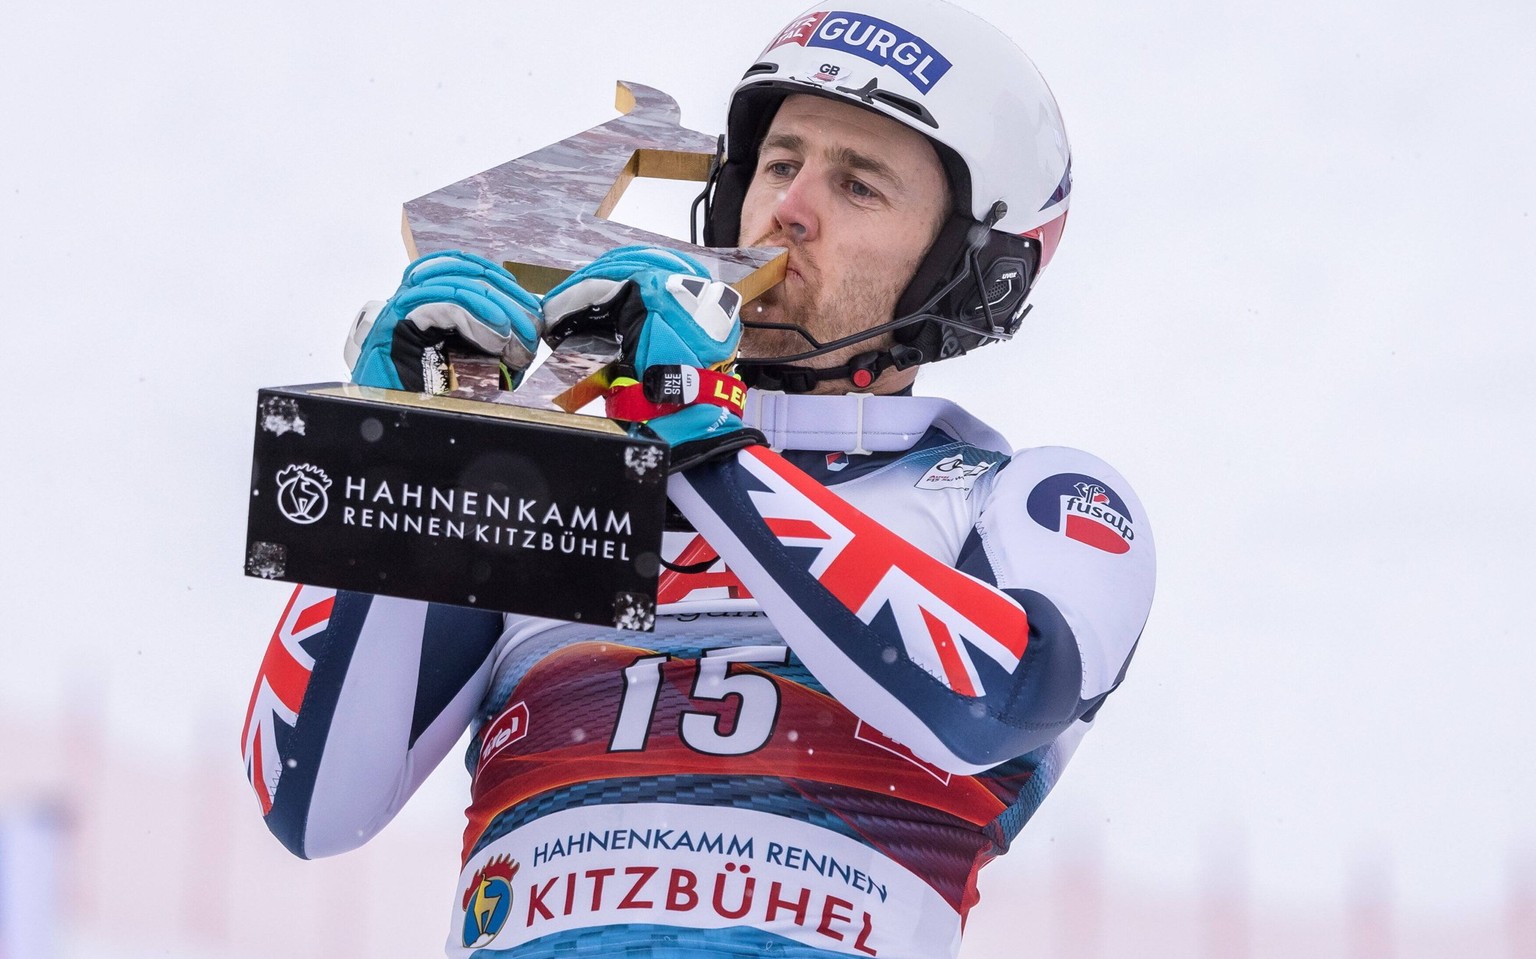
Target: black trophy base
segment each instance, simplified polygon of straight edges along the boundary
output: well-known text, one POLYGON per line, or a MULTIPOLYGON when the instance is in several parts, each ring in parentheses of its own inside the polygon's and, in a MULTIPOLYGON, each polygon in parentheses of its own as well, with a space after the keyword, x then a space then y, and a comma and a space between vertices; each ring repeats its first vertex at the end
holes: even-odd
POLYGON ((667 447, 654 439, 632 437, 608 419, 338 384, 261 389, 258 401, 245 570, 250 576, 640 630, 653 627, 661 536, 666 504, 667 447))

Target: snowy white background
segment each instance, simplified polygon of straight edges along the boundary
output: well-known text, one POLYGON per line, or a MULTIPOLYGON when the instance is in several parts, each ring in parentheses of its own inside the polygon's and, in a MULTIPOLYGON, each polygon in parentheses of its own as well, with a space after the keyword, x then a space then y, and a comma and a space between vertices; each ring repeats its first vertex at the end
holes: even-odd
MULTIPOLYGON (((1028 49, 1057 92, 1074 146, 1076 187, 1069 230, 1016 342, 932 368, 918 391, 953 395, 1022 444, 1067 443, 1100 453, 1132 480, 1153 517, 1161 558, 1158 600, 1131 675, 1016 853, 988 870, 995 884, 1058 837, 1091 837, 1111 875, 1169 891, 1206 882, 1213 847, 1241 860, 1256 899, 1305 908, 1338 900, 1365 860, 1402 910, 1451 916, 1497 909, 1535 845, 1531 627, 1533 305, 1529 285, 1536 201, 1536 8, 1517 2, 1234 5, 1195 0, 1156 5, 969 0, 1028 49)), ((9 375, 0 434, 7 472, 0 541, 6 624, 0 635, 0 706, 49 724, 87 691, 103 690, 107 734, 124 748, 176 755, 222 737, 229 776, 240 776, 236 742, 254 668, 288 589, 240 576, 253 402, 258 386, 343 378, 339 344, 353 309, 392 290, 405 259, 398 228, 400 203, 612 117, 613 81, 632 78, 675 95, 691 128, 718 131, 729 85, 801 4, 685 2, 210 4, 17 4, 0 28, 0 255, 9 375)), ((463 798, 455 772, 427 787, 413 816, 456 835, 463 798)), ((657 187, 619 210, 640 219, 679 194, 657 187)))

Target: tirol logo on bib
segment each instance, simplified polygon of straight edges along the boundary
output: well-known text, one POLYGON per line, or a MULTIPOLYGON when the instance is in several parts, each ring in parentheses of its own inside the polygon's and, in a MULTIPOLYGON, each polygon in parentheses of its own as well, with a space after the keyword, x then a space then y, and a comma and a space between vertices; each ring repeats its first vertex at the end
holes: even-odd
POLYGON ((950 69, 953 64, 924 39, 893 24, 867 15, 833 11, 810 14, 791 22, 764 52, 792 43, 811 48, 822 48, 853 55, 896 71, 921 91, 929 92, 950 69))

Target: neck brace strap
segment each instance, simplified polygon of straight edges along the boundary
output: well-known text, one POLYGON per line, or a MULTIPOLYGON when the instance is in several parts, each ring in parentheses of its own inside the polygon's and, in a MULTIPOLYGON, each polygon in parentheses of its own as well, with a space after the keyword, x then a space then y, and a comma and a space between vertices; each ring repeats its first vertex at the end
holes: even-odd
POLYGON ((746 426, 762 431, 772 449, 857 453, 892 452, 910 449, 933 427, 975 446, 1007 454, 1014 450, 1006 438, 949 400, 934 397, 886 396, 858 393, 835 395, 803 395, 754 389, 748 391, 743 420, 746 426))

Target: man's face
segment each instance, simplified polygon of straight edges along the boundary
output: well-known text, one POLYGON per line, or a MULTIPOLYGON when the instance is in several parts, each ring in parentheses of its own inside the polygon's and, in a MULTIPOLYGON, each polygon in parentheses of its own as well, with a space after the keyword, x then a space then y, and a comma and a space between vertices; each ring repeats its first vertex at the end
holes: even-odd
MULTIPOLYGON (((742 310, 744 322, 793 323, 825 343, 890 321, 898 298, 937 234, 948 208, 948 190, 937 153, 927 139, 897 122, 854 105, 815 96, 794 95, 784 101, 764 139, 755 173, 742 207, 741 236, 746 245, 789 248, 786 280, 742 310)), ((803 338, 790 331, 755 329, 749 325, 744 331, 740 355, 753 359, 794 355, 812 348, 803 338)), ((890 345, 888 334, 803 362, 826 368, 845 364, 851 356, 890 345)), ((874 392, 889 392, 909 384, 916 369, 886 372, 875 382, 874 392)), ((847 381, 831 381, 820 392, 843 392, 847 381)))

